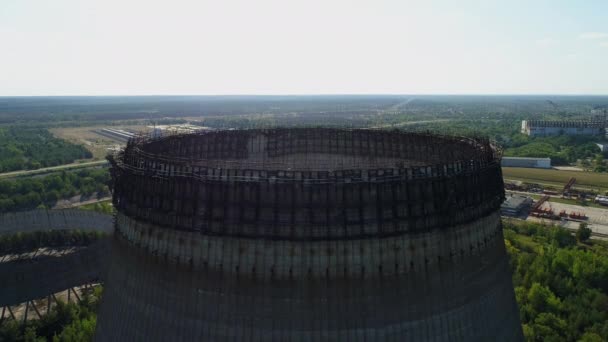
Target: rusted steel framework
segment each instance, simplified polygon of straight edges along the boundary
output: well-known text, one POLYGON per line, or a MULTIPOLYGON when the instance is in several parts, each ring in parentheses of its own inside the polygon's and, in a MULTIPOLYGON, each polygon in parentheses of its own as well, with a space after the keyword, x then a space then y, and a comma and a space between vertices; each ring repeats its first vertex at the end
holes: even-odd
POLYGON ((111 159, 114 184, 114 204, 119 211, 138 220, 173 229, 199 231, 203 234, 293 240, 318 239, 351 239, 369 236, 389 236, 422 231, 464 223, 496 210, 504 198, 499 159, 501 153, 488 140, 375 130, 317 129, 303 128, 209 132, 158 139, 142 138, 130 141, 123 153, 111 159))

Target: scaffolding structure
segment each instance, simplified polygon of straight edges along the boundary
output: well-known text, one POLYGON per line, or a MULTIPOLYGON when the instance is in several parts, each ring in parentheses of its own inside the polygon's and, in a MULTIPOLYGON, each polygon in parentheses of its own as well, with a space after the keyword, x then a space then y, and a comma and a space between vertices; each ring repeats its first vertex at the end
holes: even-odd
POLYGON ((122 154, 110 159, 114 181, 114 205, 119 211, 137 220, 175 229, 200 232, 204 234, 240 237, 282 239, 337 239, 395 235, 451 226, 484 216, 498 208, 504 199, 503 183, 500 170, 500 152, 486 139, 457 138, 425 134, 374 130, 304 129, 282 129, 206 132, 160 139, 142 138, 131 141, 122 154))

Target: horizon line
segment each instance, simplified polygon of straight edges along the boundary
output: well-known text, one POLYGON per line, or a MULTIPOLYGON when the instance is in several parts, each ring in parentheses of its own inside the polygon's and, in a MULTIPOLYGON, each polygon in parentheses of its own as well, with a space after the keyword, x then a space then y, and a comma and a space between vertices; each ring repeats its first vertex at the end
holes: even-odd
POLYGON ((268 96, 584 96, 607 97, 608 93, 603 94, 591 93, 408 93, 317 93, 232 93, 202 94, 198 93, 170 94, 159 94, 74 94, 14 95, 0 95, 0 98, 29 97, 159 97, 163 96, 168 97, 188 96, 228 97, 249 96, 253 97, 257 96, 261 97, 268 96))

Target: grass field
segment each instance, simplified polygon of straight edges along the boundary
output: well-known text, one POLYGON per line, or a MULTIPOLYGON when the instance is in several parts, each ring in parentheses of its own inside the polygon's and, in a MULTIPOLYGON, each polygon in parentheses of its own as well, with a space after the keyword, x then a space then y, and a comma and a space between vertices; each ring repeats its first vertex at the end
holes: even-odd
POLYGON ((103 200, 105 201, 100 201, 95 203, 91 203, 80 206, 78 208, 82 210, 88 210, 95 211, 108 214, 113 214, 114 212, 114 208, 112 204, 111 200, 103 200))
POLYGON ((511 180, 517 180, 530 183, 536 183, 553 186, 561 190, 571 177, 575 177, 576 181, 575 188, 581 188, 598 190, 603 193, 608 190, 608 173, 600 173, 573 171, 566 171, 549 169, 519 168, 503 167, 503 178, 511 180))
MULTIPOLYGON (((57 137, 71 142, 75 144, 83 145, 87 149, 92 152, 94 160, 103 160, 108 153, 108 148, 112 148, 125 145, 124 142, 105 137, 93 132, 109 125, 99 125, 97 126, 75 127, 70 127, 52 128, 48 130, 57 137)), ((126 125, 124 126, 112 126, 110 127, 123 129, 128 128, 137 131, 141 131, 146 129, 146 126, 126 125)))

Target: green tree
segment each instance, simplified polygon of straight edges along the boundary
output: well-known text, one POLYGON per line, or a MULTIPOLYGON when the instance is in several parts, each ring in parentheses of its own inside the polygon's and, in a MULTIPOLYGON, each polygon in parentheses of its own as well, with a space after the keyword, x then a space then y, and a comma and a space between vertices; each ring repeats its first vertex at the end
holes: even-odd
POLYGON ((65 327, 59 335, 53 337, 53 342, 71 342, 92 341, 96 325, 96 319, 95 315, 90 317, 76 320, 71 323, 65 327))
POLYGON ((594 171, 597 172, 606 172, 607 169, 605 164, 604 162, 604 158, 603 154, 599 153, 601 154, 596 154, 595 158, 594 159, 594 171))
POLYGON ((591 332, 586 332, 588 333, 583 334, 579 340, 579 342, 605 342, 605 339, 604 339, 599 335, 595 333, 591 332))
POLYGON ((551 230, 552 231, 552 235, 553 241, 558 247, 564 247, 573 246, 576 242, 576 240, 569 231, 563 228, 559 227, 556 227, 551 230))
POLYGON ((560 306, 561 304, 559 300, 555 295, 549 288, 538 283, 534 283, 530 289, 527 296, 528 301, 531 305, 533 310, 537 312, 552 311, 559 311, 560 306))
POLYGON ((552 313, 546 313, 544 312, 539 314, 537 318, 534 321, 533 329, 535 333, 536 339, 540 341, 554 341, 556 342, 565 340, 563 334, 565 332, 567 325, 565 321, 552 313))
POLYGON ((41 178, 28 178, 13 180, 0 181, 0 213, 9 211, 30 210, 42 206, 51 207, 60 199, 69 198, 78 194, 83 194, 87 195, 97 192, 99 196, 104 197, 108 192, 107 184, 109 180, 109 174, 107 169, 85 169, 77 172, 63 172, 54 174, 41 178))
POLYGON ((23 341, 26 342, 46 342, 46 339, 37 335, 35 326, 27 326, 25 330, 23 341))
POLYGON ((580 242, 584 242, 588 240, 591 237, 592 231, 589 227, 588 229, 588 224, 585 222, 581 222, 578 229, 576 233, 576 239, 580 242))

